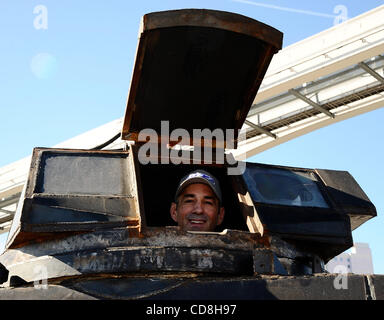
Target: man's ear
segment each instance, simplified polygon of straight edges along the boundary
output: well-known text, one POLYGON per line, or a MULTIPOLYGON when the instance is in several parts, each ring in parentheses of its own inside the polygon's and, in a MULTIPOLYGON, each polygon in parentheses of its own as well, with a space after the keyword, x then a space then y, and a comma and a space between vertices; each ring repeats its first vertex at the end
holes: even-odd
POLYGON ((224 207, 220 207, 218 215, 217 225, 219 225, 223 222, 225 213, 225 209, 224 207))
POLYGON ((171 217, 175 222, 179 222, 177 220, 177 204, 174 202, 171 203, 170 212, 171 217))

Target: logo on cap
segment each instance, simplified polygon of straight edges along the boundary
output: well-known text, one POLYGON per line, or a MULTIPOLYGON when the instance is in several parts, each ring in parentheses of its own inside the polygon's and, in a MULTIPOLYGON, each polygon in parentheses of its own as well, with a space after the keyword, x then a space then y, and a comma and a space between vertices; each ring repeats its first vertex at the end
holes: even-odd
POLYGON ((219 200, 220 204, 222 201, 222 199, 220 187, 216 181, 216 179, 208 173, 202 170, 198 170, 200 171, 196 171, 192 172, 182 179, 181 180, 178 187, 177 192, 176 190, 175 201, 176 201, 178 196, 183 189, 187 186, 192 183, 198 183, 199 179, 201 179, 200 182, 209 185, 212 189, 216 195, 219 200))

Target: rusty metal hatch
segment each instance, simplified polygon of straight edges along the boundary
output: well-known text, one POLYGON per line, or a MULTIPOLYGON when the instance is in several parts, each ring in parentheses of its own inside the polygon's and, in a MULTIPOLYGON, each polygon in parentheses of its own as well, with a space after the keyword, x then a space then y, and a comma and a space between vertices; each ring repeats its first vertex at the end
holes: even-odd
MULTIPOLYGON (((143 16, 139 37, 136 58, 127 104, 122 132, 122 139, 137 141, 139 132, 143 129, 151 128, 161 137, 161 120, 169 120, 169 131, 180 128, 186 130, 191 138, 191 144, 199 142, 192 140, 192 129, 240 129, 243 124, 274 53, 281 49, 282 41, 282 33, 271 27, 247 17, 226 12, 207 10, 189 9, 151 13, 143 16)), ((234 138, 238 138, 236 130, 234 138)))

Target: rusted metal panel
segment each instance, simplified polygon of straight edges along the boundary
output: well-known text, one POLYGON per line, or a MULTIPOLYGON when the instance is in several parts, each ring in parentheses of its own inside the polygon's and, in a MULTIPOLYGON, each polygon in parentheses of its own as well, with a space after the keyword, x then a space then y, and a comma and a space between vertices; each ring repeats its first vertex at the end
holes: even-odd
POLYGON ((351 222, 351 228, 354 230, 363 223, 376 216, 377 214, 375 207, 353 177, 347 171, 333 170, 316 169, 316 172, 319 176, 324 184, 326 189, 328 192, 330 200, 337 209, 344 214, 349 215, 351 222))
MULTIPOLYGON (((365 277, 370 277, 369 285, 370 287, 371 292, 374 292, 374 295, 375 299, 378 300, 384 300, 384 275, 376 274, 374 275, 368 275, 365 277)), ((373 294, 371 294, 371 298, 373 295, 373 294)))
POLYGON ((247 163, 246 170, 240 179, 244 180, 245 185, 243 193, 249 192, 252 198, 257 217, 263 226, 266 234, 278 236, 295 244, 297 250, 303 250, 319 256, 326 261, 353 246, 352 233, 353 215, 360 216, 360 220, 372 219, 374 206, 365 195, 357 183, 348 172, 279 166, 254 163, 247 163))
POLYGON ((54 237, 101 229, 129 226, 136 226, 140 232, 141 222, 141 213, 137 185, 136 169, 131 150, 123 152, 36 148, 33 153, 30 172, 7 242, 7 247, 13 247, 23 245, 31 241, 46 241, 54 237))
POLYGON ((23 247, 16 249, 9 249, 0 257, 0 261, 8 266, 15 263, 19 263, 34 257, 80 251, 89 250, 100 250, 110 247, 148 246, 157 247, 164 247, 168 246, 197 248, 225 248, 233 250, 246 250, 251 251, 257 248, 264 248, 269 246, 266 240, 257 236, 256 234, 245 231, 233 230, 225 230, 222 232, 182 232, 176 227, 167 226, 169 227, 149 227, 143 230, 139 237, 131 237, 130 232, 130 227, 105 230, 99 230, 87 233, 59 238, 54 241, 38 243, 31 243, 23 247))
POLYGON ((12 290, 2 289, 0 287, 0 300, 98 300, 91 295, 63 286, 49 284, 40 284, 36 287, 26 287, 16 288, 12 290))
MULTIPOLYGON (((221 233, 213 232, 182 232, 176 227, 166 227, 164 228, 147 228, 143 230, 139 237, 132 237, 127 229, 121 229, 103 230, 72 236, 43 243, 32 243, 19 248, 9 249, 0 257, 0 261, 9 272, 8 286, 12 281, 13 276, 28 282, 46 279, 50 281, 64 277, 76 277, 91 274, 161 272, 187 272, 253 275, 254 255, 260 260, 266 255, 268 250, 265 246, 265 240, 252 233, 243 231, 227 230, 221 233), (44 266, 44 273, 35 272, 36 266, 44 266), (257 253, 255 249, 265 249, 257 253)), ((267 266, 269 274, 273 272, 272 266, 267 266)))
POLYGON ((247 225, 250 232, 258 234, 262 237, 264 234, 264 227, 257 212, 248 189, 245 184, 243 179, 238 176, 233 176, 232 181, 233 189, 237 194, 241 210, 242 213, 247 225))
POLYGON ((11 282, 12 277, 17 276, 27 282, 39 281, 45 279, 52 281, 58 278, 65 277, 72 277, 93 274, 130 273, 163 272, 191 272, 221 274, 234 274, 251 275, 253 271, 253 264, 252 255, 249 251, 239 250, 228 250, 213 248, 155 247, 148 246, 144 247, 136 247, 118 247, 101 250, 81 252, 73 252, 51 256, 43 256, 36 259, 25 260, 22 266, 16 264, 9 268, 10 273, 9 276, 11 282), (44 273, 33 272, 37 267, 43 265, 44 267, 44 273))
POLYGON ((271 44, 276 50, 280 50, 282 45, 282 33, 274 28, 270 26, 245 16, 228 12, 222 11, 202 9, 184 9, 182 10, 175 10, 151 13, 145 14, 142 19, 141 32, 147 31, 160 28, 165 28, 183 26, 206 27, 222 29, 248 35, 252 37, 259 38, 266 42, 271 44))
POLYGON ((288 272, 280 262, 276 255, 273 251, 269 249, 263 248, 261 249, 259 248, 254 250, 253 255, 253 271, 255 275, 266 274, 273 274, 288 275, 288 272))
MULTIPOLYGON (((69 279, 60 284, 46 284, 46 290, 38 290, 32 286, 9 289, 0 288, 0 300, 35 299, 50 300, 74 299, 79 300, 86 299, 159 300, 165 300, 170 301, 185 300, 203 301, 201 300, 220 301, 231 300, 235 305, 238 300, 247 301, 253 305, 255 300, 367 300, 365 281, 366 276, 350 274, 346 275, 348 283, 347 287, 338 289, 333 285, 339 281, 340 275, 334 274, 327 274, 312 276, 281 276, 237 277, 196 277, 196 274, 191 273, 187 274, 172 274, 164 275, 154 274, 136 275, 129 277, 125 275, 111 275, 101 278, 97 276, 74 280, 69 279)), ((383 300, 382 296, 376 291, 377 300, 383 300)), ((245 308, 248 313, 249 308, 245 308)))
MULTIPOLYGON (((135 65, 128 97, 122 134, 122 139, 137 141, 139 132, 148 128, 155 130, 160 142, 169 137, 168 132, 162 132, 161 120, 169 120, 169 132, 182 127, 193 138, 193 129, 234 129, 236 142, 238 131, 242 126, 274 53, 281 48, 282 34, 277 30, 252 19, 231 13, 209 10, 177 10, 149 14, 144 16, 137 51, 135 65)), ((198 143, 192 139, 190 143, 198 143)), ((219 143, 225 145, 225 140, 219 143)))

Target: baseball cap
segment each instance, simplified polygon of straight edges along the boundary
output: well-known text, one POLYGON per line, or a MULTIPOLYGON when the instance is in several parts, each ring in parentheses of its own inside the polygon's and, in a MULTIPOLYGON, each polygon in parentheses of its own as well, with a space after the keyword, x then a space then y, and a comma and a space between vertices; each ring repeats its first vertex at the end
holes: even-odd
POLYGON ((222 196, 220 186, 218 181, 214 176, 207 172, 203 170, 195 170, 182 178, 179 183, 176 192, 175 197, 175 201, 176 203, 178 197, 184 188, 190 185, 190 184, 199 183, 205 184, 209 186, 213 191, 219 200, 220 205, 222 202, 222 196))

